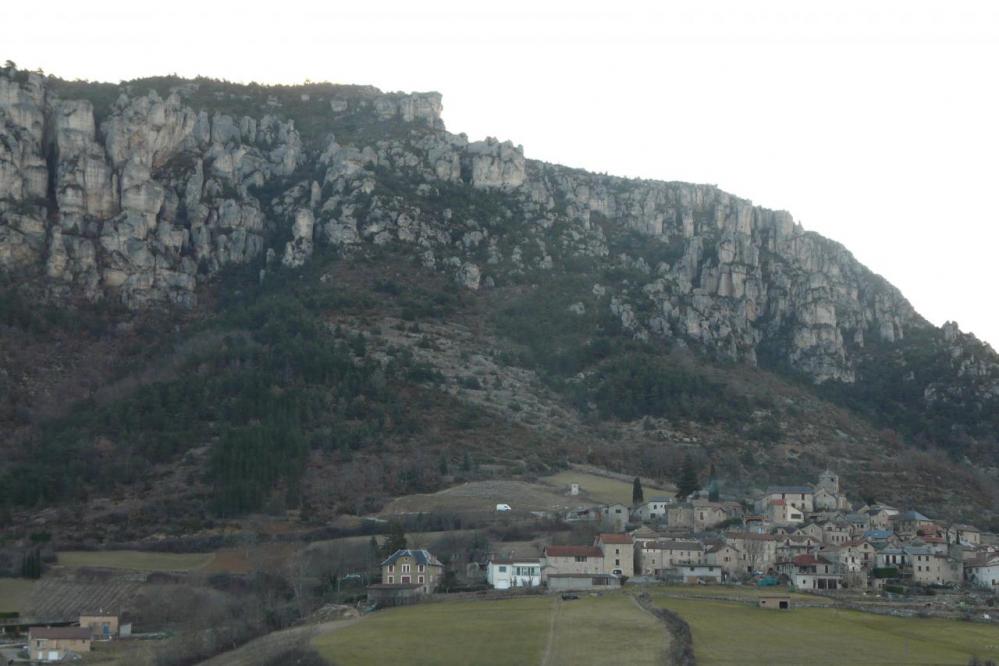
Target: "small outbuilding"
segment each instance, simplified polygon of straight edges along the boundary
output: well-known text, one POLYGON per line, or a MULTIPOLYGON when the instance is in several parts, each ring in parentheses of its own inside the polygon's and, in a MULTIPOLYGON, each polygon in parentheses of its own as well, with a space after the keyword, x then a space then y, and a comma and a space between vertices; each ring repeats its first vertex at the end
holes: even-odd
POLYGON ((791 600, 789 596, 764 596, 759 598, 758 604, 760 609, 785 610, 790 610, 791 606, 791 600))
POLYGON ((618 575, 600 573, 592 574, 566 573, 548 574, 547 583, 550 591, 595 591, 619 589, 621 585, 621 579, 618 575))
POLYGON ((94 611, 85 613, 80 615, 79 623, 81 627, 90 628, 92 633, 92 640, 111 640, 119 637, 119 616, 101 611, 94 611))
POLYGON ((30 627, 29 632, 29 651, 31 660, 38 662, 53 662, 66 660, 71 655, 77 655, 91 651, 91 629, 87 627, 30 627))

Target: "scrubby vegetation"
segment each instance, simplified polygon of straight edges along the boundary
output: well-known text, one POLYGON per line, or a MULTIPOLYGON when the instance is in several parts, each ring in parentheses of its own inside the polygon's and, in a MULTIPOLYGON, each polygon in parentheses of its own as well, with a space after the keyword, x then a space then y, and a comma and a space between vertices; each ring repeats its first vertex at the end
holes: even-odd
POLYGON ((176 378, 145 385, 123 399, 101 404, 89 399, 66 416, 43 424, 28 456, 8 469, 0 486, 0 504, 29 505, 99 493, 142 479, 154 464, 173 460, 192 448, 210 445, 211 453, 206 479, 213 489, 213 507, 221 515, 258 509, 274 489, 282 488, 289 506, 300 504, 299 480, 310 449, 346 454, 378 444, 386 437, 411 435, 422 428, 400 396, 401 387, 437 379, 435 372, 402 353, 385 365, 368 356, 364 334, 348 334, 326 323, 322 314, 332 308, 348 308, 356 302, 348 289, 303 289, 301 275, 288 273, 258 287, 232 274, 218 312, 200 328, 224 333, 220 346, 188 357, 176 378))

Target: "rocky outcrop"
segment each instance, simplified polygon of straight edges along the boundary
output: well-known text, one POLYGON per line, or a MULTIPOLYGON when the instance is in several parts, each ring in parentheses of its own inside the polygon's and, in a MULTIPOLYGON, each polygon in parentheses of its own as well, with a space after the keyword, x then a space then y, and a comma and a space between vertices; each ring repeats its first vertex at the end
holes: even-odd
MULTIPOLYGON (((801 228, 787 212, 761 208, 712 186, 617 178, 526 160, 521 147, 491 138, 474 142, 444 130, 439 93, 384 94, 372 88, 336 87, 330 97, 303 94, 296 104, 313 104, 307 120, 328 119, 328 133, 312 137, 312 151, 273 97, 240 116, 194 106, 186 100, 198 87, 187 83, 164 96, 123 92, 97 123, 91 102, 60 98, 40 75, 0 71, 0 270, 38 276, 56 297, 114 298, 133 308, 164 302, 193 306, 198 284, 226 266, 277 257, 286 269, 303 266, 321 244, 349 253, 368 244, 407 243, 425 267, 447 272, 462 288, 479 289, 572 265, 609 267, 628 277, 593 285, 594 307, 604 308, 636 339, 664 338, 697 347, 718 358, 756 363, 764 358, 821 380, 854 381, 861 352, 873 344, 899 344, 911 330, 929 327, 895 288, 859 264, 844 247, 801 228)), ((973 354, 960 367, 967 377, 985 372, 973 354)), ((960 337, 948 327, 943 336, 960 337)))
POLYGON ((124 94, 113 104, 106 120, 97 128, 92 105, 84 100, 60 100, 37 75, 0 74, 0 244, 0 263, 7 271, 42 272, 56 296, 80 295, 92 300, 114 297, 132 308, 163 301, 192 306, 199 277, 209 277, 228 264, 248 262, 260 255, 264 247, 265 219, 261 203, 249 192, 276 179, 287 178, 304 162, 301 140, 292 123, 267 115, 257 119, 193 111, 175 93, 162 100, 155 92, 133 98, 124 94))

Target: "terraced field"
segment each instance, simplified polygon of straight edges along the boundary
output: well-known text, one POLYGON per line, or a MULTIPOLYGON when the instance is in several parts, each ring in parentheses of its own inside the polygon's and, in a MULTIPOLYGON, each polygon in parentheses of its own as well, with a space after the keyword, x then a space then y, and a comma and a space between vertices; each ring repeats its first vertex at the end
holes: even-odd
POLYGON ((85 582, 65 580, 60 578, 43 578, 35 583, 22 615, 39 620, 52 620, 76 618, 83 611, 98 609, 115 611, 123 605, 126 600, 135 595, 141 583, 118 579, 98 582, 85 582))

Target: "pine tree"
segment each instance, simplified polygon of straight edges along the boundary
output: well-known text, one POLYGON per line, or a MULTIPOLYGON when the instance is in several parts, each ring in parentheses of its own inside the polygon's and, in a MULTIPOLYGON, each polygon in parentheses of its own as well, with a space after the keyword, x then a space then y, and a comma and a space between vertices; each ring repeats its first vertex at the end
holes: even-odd
POLYGON ((644 501, 644 495, 640 477, 635 477, 633 482, 632 501, 633 506, 641 505, 644 501))
POLYGON ((466 472, 470 471, 472 467, 471 462, 470 456, 467 450, 463 454, 462 464, 461 467, 462 471, 466 472))
POLYGON ((397 521, 393 521, 390 526, 390 531, 387 539, 383 547, 383 553, 384 557, 388 557, 397 551, 406 549, 408 544, 404 529, 401 523, 397 521))
POLYGON ((700 488, 700 484, 694 462, 688 454, 685 459, 683 465, 680 478, 677 484, 678 489, 676 495, 678 499, 685 499, 700 488))
POLYGON ((440 456, 439 465, 439 471, 442 476, 447 476, 449 472, 449 467, 447 458, 444 452, 442 451, 440 456))
POLYGON ((708 487, 708 497, 709 501, 715 502, 719 501, 719 485, 716 476, 714 463, 712 463, 710 467, 708 487))

